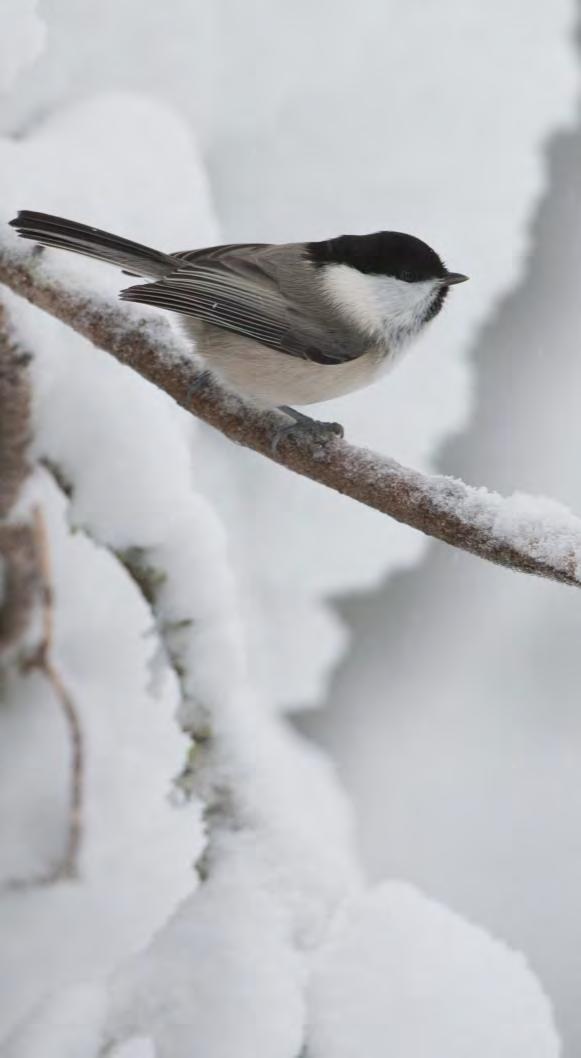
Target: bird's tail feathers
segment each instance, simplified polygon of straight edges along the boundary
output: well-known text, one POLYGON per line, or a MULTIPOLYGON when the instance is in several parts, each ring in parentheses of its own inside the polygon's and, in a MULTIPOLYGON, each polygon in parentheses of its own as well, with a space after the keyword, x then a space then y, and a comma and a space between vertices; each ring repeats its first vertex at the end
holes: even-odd
POLYGON ((150 248, 146 246, 87 225, 45 213, 23 210, 10 223, 21 237, 47 246, 56 247, 117 265, 130 274, 147 277, 160 277, 175 269, 175 262, 172 256, 150 248))

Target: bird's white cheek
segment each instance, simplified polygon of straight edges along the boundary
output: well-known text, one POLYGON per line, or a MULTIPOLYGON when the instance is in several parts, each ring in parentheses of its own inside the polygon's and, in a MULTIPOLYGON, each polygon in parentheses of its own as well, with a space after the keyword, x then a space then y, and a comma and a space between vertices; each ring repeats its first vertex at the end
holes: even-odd
POLYGON ((387 338, 413 333, 421 327, 432 299, 436 283, 432 280, 410 283, 387 276, 366 275, 347 265, 328 265, 325 270, 323 281, 327 295, 333 303, 353 324, 372 336, 387 338))
POLYGON ((370 277, 347 265, 338 264, 325 266, 322 278, 326 294, 335 307, 354 325, 371 335, 376 335, 382 327, 382 312, 377 300, 376 292, 373 284, 369 282, 370 277))
POLYGON ((383 321, 393 321, 400 326, 416 327, 421 325, 433 297, 435 282, 431 280, 409 283, 391 277, 371 276, 367 277, 373 287, 374 295, 383 321))

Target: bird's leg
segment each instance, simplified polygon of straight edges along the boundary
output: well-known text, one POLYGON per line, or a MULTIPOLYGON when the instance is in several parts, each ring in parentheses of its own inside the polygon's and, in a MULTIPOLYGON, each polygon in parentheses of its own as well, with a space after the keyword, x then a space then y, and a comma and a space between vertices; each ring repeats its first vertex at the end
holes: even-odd
POLYGON ((334 439, 344 437, 343 427, 338 422, 325 422, 316 420, 288 406, 280 406, 279 409, 295 421, 289 426, 283 426, 278 429, 274 439, 272 447, 274 453, 282 439, 290 437, 317 446, 324 446, 334 439))
MULTIPOLYGON (((323 436, 327 438, 344 436, 344 429, 341 424, 334 422, 328 422, 316 420, 295 409, 288 406, 280 406, 279 410, 283 412, 294 420, 296 425, 303 429, 308 433, 316 434, 320 432, 323 436)), ((291 425, 290 429, 294 429, 291 425)))

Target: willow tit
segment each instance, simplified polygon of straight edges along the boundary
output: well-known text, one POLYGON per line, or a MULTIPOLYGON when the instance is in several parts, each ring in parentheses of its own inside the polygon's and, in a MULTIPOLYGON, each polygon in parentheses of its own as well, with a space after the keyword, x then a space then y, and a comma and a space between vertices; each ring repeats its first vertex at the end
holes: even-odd
POLYGON ((310 404, 334 398, 370 384, 392 365, 404 348, 441 309, 450 287, 469 278, 447 270, 437 253, 421 240, 405 233, 385 231, 367 235, 345 235, 322 241, 282 244, 233 244, 168 254, 88 226, 39 212, 21 211, 11 224, 22 237, 115 264, 129 274, 155 280, 123 289, 120 299, 155 306, 177 313, 184 329, 208 367, 234 391, 266 406, 278 406, 307 428, 319 425, 289 406, 310 404))

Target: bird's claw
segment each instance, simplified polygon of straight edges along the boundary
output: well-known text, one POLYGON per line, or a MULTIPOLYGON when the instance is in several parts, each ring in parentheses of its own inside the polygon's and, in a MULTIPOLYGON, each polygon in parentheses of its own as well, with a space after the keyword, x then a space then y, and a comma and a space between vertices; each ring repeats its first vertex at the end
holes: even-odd
POLYGON ((316 450, 324 449, 331 441, 344 437, 344 430, 341 424, 334 422, 326 422, 306 418, 278 428, 272 442, 272 453, 276 453, 281 442, 288 439, 294 440, 299 444, 308 446, 316 450))

